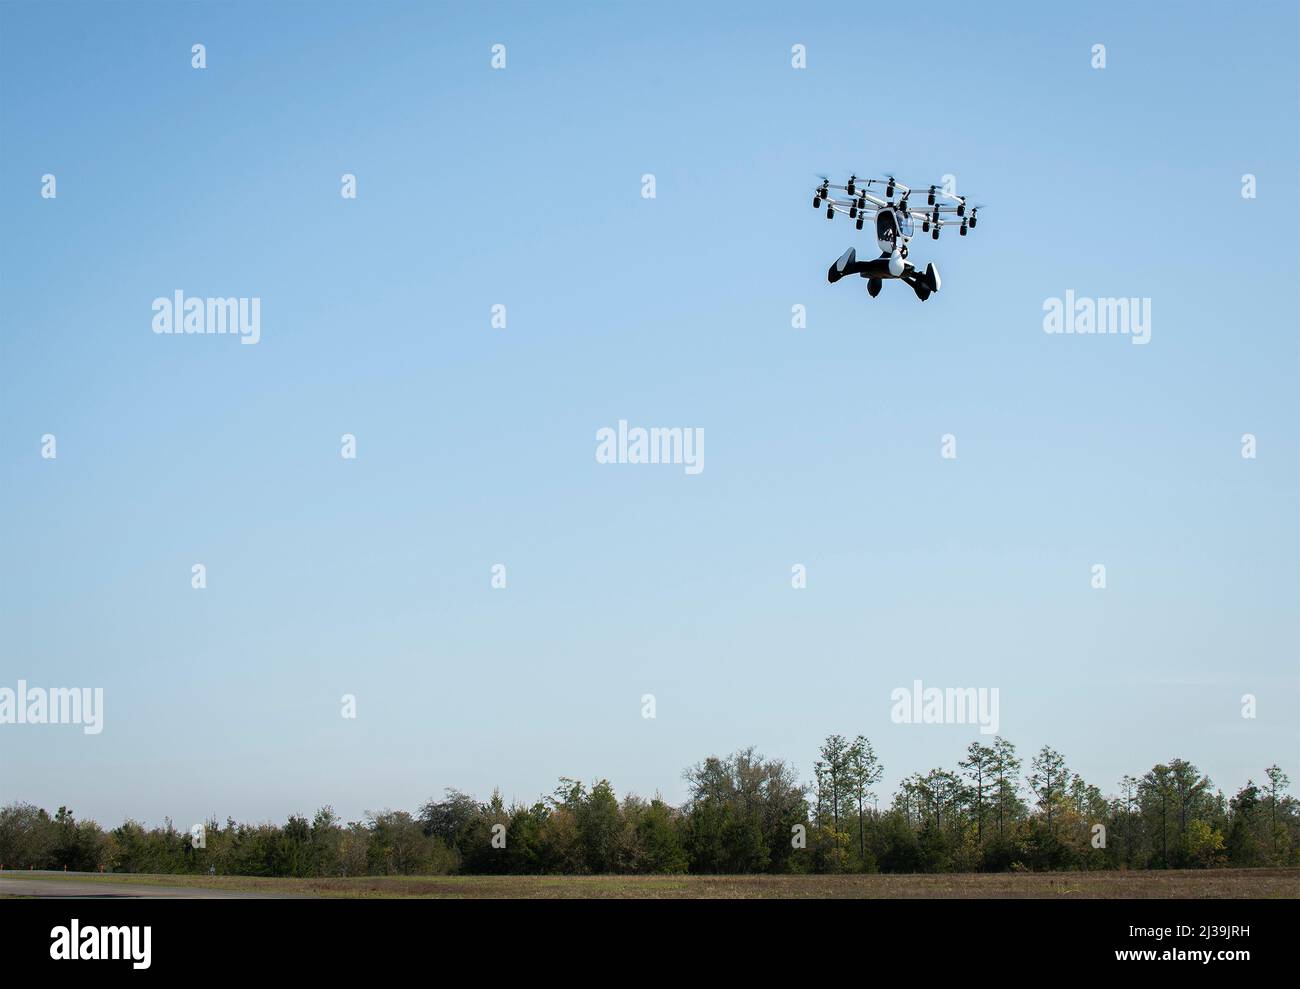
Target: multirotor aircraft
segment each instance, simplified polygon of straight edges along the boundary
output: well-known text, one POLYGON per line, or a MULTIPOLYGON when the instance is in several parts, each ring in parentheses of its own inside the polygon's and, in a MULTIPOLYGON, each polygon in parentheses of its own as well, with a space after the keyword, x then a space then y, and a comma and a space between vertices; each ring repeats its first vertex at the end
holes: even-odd
POLYGON ((967 197, 948 194, 937 184, 916 191, 893 178, 860 180, 852 174, 845 185, 833 185, 825 176, 814 192, 813 209, 820 209, 825 204, 827 219, 834 219, 835 213, 845 213, 861 231, 867 219, 875 223, 878 244, 882 252, 879 257, 864 261, 858 259, 852 246, 828 269, 828 281, 832 283, 855 273, 867 279, 867 291, 874 299, 881 290, 884 279, 899 279, 910 285, 922 302, 940 288, 939 272, 931 261, 922 272, 908 260, 908 245, 919 222, 922 233, 928 233, 937 241, 944 226, 959 225, 959 235, 964 236, 977 225, 978 206, 967 207, 967 197), (924 208, 911 206, 910 198, 913 194, 926 199, 924 208), (871 193, 872 187, 883 187, 884 198, 871 193), (845 193, 846 199, 835 198, 832 191, 845 193))

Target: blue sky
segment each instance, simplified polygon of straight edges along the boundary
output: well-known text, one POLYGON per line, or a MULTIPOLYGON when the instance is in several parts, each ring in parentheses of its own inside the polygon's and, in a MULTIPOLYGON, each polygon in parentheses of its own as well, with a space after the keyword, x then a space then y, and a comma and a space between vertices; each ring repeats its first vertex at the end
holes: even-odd
POLYGON ((101 819, 281 818, 331 802, 341 814, 415 805, 449 786, 531 801, 565 774, 679 801, 684 766, 750 743, 809 772, 826 733, 868 734, 886 764, 885 793, 906 773, 955 763, 975 728, 891 724, 889 691, 903 684, 999 687, 1002 731, 1028 755, 1046 742, 1103 791, 1173 755, 1192 759, 1229 793, 1274 761, 1299 778, 1297 339, 1297 9, 1267 2, 1232 17, 1209 5, 929 6, 934 21, 866 16, 860 31, 788 5, 7 4, 0 8, 0 278, 0 685, 103 686, 106 727, 0 726, 0 794, 101 819), (825 267, 851 243, 868 252, 875 239, 810 210, 814 175, 890 170, 919 184, 954 174, 959 191, 991 205, 972 237, 915 240, 912 260, 937 261, 944 289, 923 305, 896 282, 871 301, 858 278, 828 286, 825 267), (151 300, 174 293, 261 298, 261 343, 151 333, 151 300), (595 433, 618 422, 705 429, 705 470, 595 463, 595 433), (1151 298, 1152 340, 1044 334, 1042 303, 1065 294, 1151 298), (341 174, 357 175, 358 199, 340 198, 341 174), (358 459, 340 458, 341 434, 357 435, 358 459), (808 589, 790 588, 792 564, 808 566, 808 589), (938 456, 943 433, 957 436, 957 460, 938 456), (207 565, 208 589, 190 588, 193 563, 207 565), (1258 458, 1239 456, 1244 432, 1258 436, 1258 458), (57 435, 58 459, 40 458, 43 434, 57 435), (489 587, 496 562, 508 566, 508 589, 489 587), (340 717, 341 695, 357 695, 358 718, 340 717), (1239 716, 1244 693, 1258 696, 1258 718, 1239 716), (492 305, 507 305, 507 329, 490 328, 492 305), (791 45, 807 45, 807 69, 791 68, 791 45), (190 68, 192 44, 206 45, 207 69, 190 68), (57 199, 40 197, 43 174, 57 175, 57 199), (507 45, 507 68, 489 66, 494 43, 507 45), (1106 590, 1089 586, 1096 562, 1107 565, 1106 590), (641 718, 642 694, 656 695, 657 718, 641 718), (1241 197, 1243 174, 1256 175, 1258 198, 1241 197))

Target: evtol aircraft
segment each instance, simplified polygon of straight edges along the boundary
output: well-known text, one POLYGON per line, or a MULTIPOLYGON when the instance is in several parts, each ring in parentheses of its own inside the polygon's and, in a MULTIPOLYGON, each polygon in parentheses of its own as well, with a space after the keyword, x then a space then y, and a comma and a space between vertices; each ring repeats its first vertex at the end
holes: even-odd
POLYGON ((827 280, 832 284, 844 277, 855 274, 867 279, 867 291, 873 299, 880 293, 885 279, 898 279, 908 284, 922 302, 939 290, 941 283, 937 267, 930 261, 922 271, 909 261, 909 242, 915 234, 917 225, 937 241, 944 226, 958 226, 961 237, 977 226, 977 213, 983 206, 968 206, 966 197, 949 195, 937 184, 917 192, 892 177, 861 180, 852 174, 844 185, 834 185, 825 176, 813 194, 813 209, 825 206, 827 218, 833 220, 837 213, 845 213, 860 231, 868 219, 874 223, 881 255, 867 260, 858 260, 855 247, 850 247, 829 267, 827 280), (926 197, 925 208, 911 206, 912 195, 926 197), (873 187, 883 191, 883 197, 873 192, 873 187))

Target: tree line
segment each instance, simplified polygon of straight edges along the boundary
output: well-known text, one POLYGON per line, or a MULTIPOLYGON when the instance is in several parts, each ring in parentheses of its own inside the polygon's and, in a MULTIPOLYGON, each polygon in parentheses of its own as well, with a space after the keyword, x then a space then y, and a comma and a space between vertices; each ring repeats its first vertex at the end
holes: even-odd
POLYGON ((505 804, 498 790, 485 802, 452 788, 411 812, 385 810, 345 823, 327 805, 310 818, 292 814, 283 825, 209 821, 194 831, 178 830, 169 819, 152 829, 130 820, 109 831, 61 806, 54 815, 27 803, 0 807, 0 867, 20 869, 302 877, 381 875, 481 874, 954 872, 1027 870, 1203 868, 1300 865, 1300 817, 1287 774, 1273 764, 1229 798, 1190 762, 1177 758, 1120 781, 1118 792, 1108 796, 1069 769, 1062 754, 1045 745, 1025 765, 1012 742, 971 743, 955 766, 907 776, 883 806, 875 788, 885 772, 868 739, 832 735, 821 745, 811 781, 802 781, 792 765, 746 748, 725 757, 710 757, 684 771, 689 796, 680 807, 630 794, 620 799, 607 779, 585 783, 564 777, 551 794, 530 804, 505 804))

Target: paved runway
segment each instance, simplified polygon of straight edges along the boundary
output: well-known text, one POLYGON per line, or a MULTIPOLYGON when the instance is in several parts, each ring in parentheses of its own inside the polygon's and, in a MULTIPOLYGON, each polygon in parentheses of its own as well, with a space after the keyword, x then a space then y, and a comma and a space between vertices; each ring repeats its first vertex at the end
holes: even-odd
POLYGON ((84 874, 87 878, 79 879, 75 873, 27 873, 7 872, 0 874, 0 896, 40 897, 45 898, 152 898, 233 899, 266 898, 256 893, 134 883, 103 881, 91 877, 96 874, 84 874))

